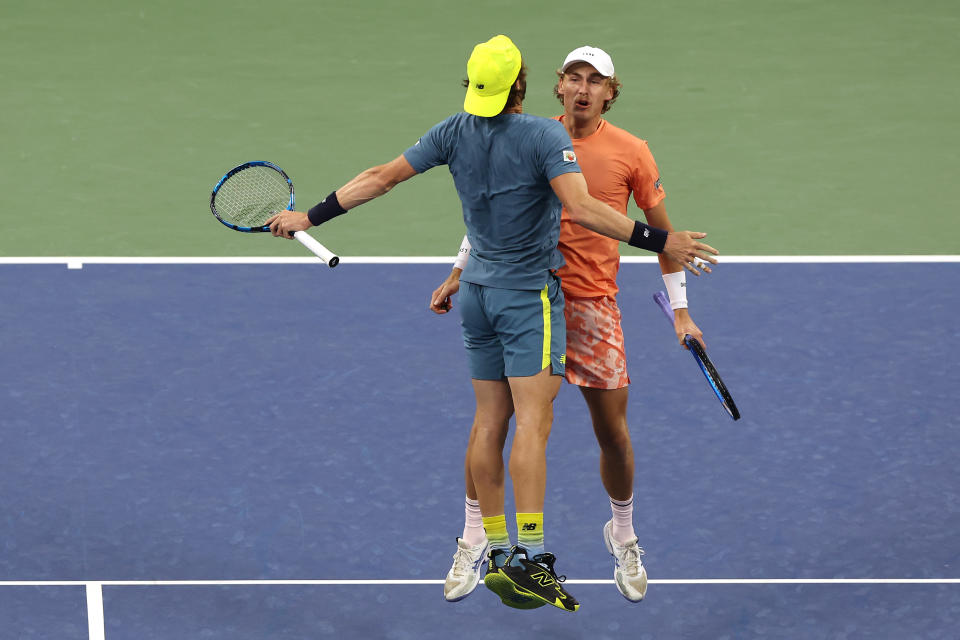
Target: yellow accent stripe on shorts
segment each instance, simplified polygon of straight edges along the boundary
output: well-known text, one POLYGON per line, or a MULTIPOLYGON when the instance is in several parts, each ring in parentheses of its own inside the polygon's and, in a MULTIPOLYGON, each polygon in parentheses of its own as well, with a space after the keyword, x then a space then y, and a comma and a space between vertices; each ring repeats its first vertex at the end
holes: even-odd
POLYGON ((551 365, 551 307, 548 295, 548 285, 545 285, 540 294, 543 310, 544 331, 543 352, 541 371, 551 365))

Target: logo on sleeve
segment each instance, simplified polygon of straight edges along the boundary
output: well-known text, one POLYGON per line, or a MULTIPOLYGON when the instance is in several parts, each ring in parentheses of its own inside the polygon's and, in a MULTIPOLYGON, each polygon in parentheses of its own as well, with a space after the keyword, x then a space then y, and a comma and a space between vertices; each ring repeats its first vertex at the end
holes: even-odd
POLYGON ((568 163, 572 162, 576 162, 577 160, 575 153, 571 150, 563 150, 563 161, 568 163))
POLYGON ((657 180, 656 180, 654 185, 654 189, 658 191, 662 189, 662 182, 660 177, 658 176, 657 180))

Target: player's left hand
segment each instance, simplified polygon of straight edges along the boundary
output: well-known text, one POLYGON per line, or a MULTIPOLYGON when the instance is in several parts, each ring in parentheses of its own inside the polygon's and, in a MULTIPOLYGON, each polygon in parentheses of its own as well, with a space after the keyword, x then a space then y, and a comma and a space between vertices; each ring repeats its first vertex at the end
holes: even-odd
POLYGON ((705 238, 707 234, 702 232, 680 231, 670 231, 662 252, 672 260, 678 263, 686 270, 695 275, 699 276, 701 271, 708 273, 712 271, 706 263, 717 264, 717 260, 714 256, 719 253, 716 249, 698 240, 705 238))
POLYGON ((686 269, 695 275, 699 275, 698 269, 705 273, 713 273, 709 263, 699 257, 695 257, 691 263, 685 266, 686 269))
POLYGON ((312 225, 306 213, 295 211, 283 211, 273 216, 267 220, 265 224, 269 226, 273 236, 291 239, 296 231, 304 231, 310 228, 312 225))
POLYGON ((455 269, 444 283, 442 283, 431 295, 429 309, 435 313, 440 314, 448 313, 453 308, 451 297, 459 291, 460 284, 459 277, 459 270, 455 269))

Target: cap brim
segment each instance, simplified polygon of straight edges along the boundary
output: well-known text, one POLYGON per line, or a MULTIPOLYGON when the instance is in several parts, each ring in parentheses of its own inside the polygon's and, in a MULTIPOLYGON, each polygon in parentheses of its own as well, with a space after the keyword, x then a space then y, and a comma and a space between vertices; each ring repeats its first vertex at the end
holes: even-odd
POLYGON ((481 96, 475 93, 468 88, 464 102, 464 111, 473 115, 484 117, 493 117, 499 114, 503 109, 509 95, 509 89, 504 92, 490 96, 481 96))
POLYGON ((576 58, 566 62, 561 69, 561 72, 565 73, 569 67, 579 63, 584 63, 594 67, 599 73, 605 77, 612 77, 614 73, 608 69, 600 69, 596 66, 596 62, 591 60, 587 60, 580 58, 576 58), (608 74, 607 71, 610 71, 608 74))

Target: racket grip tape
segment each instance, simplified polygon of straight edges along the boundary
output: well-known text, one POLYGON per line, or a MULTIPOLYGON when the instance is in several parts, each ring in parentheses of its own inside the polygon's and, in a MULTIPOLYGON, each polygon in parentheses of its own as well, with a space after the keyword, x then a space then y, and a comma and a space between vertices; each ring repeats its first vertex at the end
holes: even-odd
POLYGON ((296 239, 315 255, 322 260, 331 268, 336 267, 339 263, 339 257, 324 246, 310 235, 303 231, 296 231, 293 236, 296 239))
MULTIPOLYGON (((672 327, 675 321, 675 317, 674 312, 666 295, 662 290, 653 295, 653 298, 664 314, 672 327)), ((688 334, 684 336, 684 341, 689 347, 689 342, 695 339, 688 334)))
POLYGON ((653 295, 654 302, 656 302, 667 318, 672 326, 675 320, 674 313, 670 305, 670 303, 666 295, 663 291, 659 291, 653 295))

